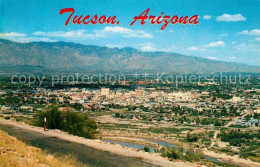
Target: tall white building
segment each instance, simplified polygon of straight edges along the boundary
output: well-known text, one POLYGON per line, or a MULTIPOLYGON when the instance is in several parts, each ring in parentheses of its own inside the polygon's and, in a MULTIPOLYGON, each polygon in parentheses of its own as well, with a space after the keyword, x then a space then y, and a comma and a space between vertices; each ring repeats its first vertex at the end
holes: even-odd
POLYGON ((101 95, 103 95, 108 96, 110 92, 110 89, 108 88, 101 88, 101 95))
POLYGON ((139 97, 144 97, 144 89, 140 88, 137 88, 135 91, 135 96, 141 98, 139 97))

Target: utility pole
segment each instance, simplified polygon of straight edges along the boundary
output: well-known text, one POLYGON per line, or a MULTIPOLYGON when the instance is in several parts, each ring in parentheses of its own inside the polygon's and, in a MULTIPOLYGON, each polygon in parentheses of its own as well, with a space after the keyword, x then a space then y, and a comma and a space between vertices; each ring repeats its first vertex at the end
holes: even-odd
POLYGON ((47 120, 45 116, 44 118, 44 131, 46 131, 46 124, 47 120))

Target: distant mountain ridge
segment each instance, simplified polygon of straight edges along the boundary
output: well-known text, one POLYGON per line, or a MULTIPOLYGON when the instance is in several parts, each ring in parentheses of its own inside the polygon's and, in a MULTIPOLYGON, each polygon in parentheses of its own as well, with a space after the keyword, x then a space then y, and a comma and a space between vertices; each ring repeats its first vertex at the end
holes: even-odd
POLYGON ((199 57, 180 55, 182 54, 163 52, 143 52, 133 48, 111 48, 92 45, 85 45, 68 42, 41 42, 19 43, 8 40, 0 39, 0 65, 3 67, 8 67, 17 68, 22 66, 43 68, 44 69, 61 69, 68 72, 72 71, 89 72, 125 72, 132 71, 176 73, 204 73, 227 72, 242 72, 259 73, 259 67, 240 64, 236 63, 217 61, 199 57))

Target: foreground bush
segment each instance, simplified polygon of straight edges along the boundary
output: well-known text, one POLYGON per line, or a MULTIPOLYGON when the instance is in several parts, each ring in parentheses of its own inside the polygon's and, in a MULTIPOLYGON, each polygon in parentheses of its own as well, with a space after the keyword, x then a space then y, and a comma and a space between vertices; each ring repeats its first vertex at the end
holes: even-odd
POLYGON ((47 119, 47 128, 50 129, 57 129, 68 132, 71 134, 83 137, 90 138, 95 138, 96 131, 97 127, 96 122, 88 117, 87 114, 74 112, 68 109, 65 111, 59 111, 57 106, 50 106, 44 111, 37 112, 35 116, 34 115, 33 123, 34 125, 43 127, 44 121, 44 117, 48 118, 47 119))

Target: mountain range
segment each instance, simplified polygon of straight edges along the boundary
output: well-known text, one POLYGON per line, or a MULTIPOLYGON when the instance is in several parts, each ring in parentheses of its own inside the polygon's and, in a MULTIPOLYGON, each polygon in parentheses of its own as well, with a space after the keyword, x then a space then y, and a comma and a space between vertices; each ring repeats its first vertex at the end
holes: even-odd
POLYGON ((240 72, 259 73, 259 67, 229 62, 217 61, 199 57, 182 55, 177 53, 165 52, 144 52, 130 47, 122 48, 111 48, 92 45, 85 45, 69 42, 37 42, 21 43, 3 39, 0 39, 0 70, 3 72, 8 72, 17 70, 34 72, 45 71, 80 72, 82 73, 87 72, 132 72, 136 71, 149 72, 180 73, 205 73, 228 72, 240 72))

